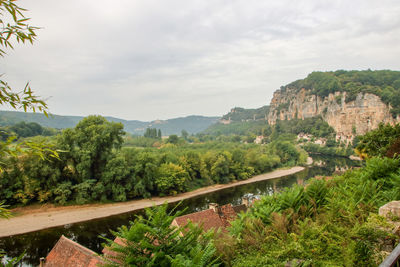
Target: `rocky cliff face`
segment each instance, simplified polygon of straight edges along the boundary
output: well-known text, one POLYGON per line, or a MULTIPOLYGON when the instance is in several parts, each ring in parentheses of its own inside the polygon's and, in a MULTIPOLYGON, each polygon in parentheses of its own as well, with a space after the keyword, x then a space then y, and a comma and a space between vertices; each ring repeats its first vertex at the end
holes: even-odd
POLYGON ((270 105, 270 111, 268 115, 268 122, 274 125, 277 119, 284 120, 290 120, 295 118, 302 119, 321 115, 324 120, 334 129, 339 137, 342 136, 347 139, 351 138, 355 135, 363 134, 370 130, 377 128, 380 122, 389 123, 400 122, 400 117, 394 119, 390 112, 390 107, 381 101, 379 97, 375 95, 367 93, 363 94, 358 94, 355 100, 346 103, 346 92, 336 92, 323 98, 312 94, 307 90, 303 89, 299 90, 286 88, 284 91, 280 90, 275 92, 270 105))

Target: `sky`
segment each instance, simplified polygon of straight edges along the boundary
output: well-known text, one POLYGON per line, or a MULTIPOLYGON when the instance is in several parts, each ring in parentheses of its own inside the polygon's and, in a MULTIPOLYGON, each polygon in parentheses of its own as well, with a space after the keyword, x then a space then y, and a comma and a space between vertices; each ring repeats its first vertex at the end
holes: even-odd
POLYGON ((7 50, 7 55, 0 59, 0 75, 16 90, 20 90, 28 81, 36 94, 44 97, 52 114, 83 116, 97 114, 131 120, 151 121, 157 119, 166 119, 191 115, 221 116, 234 107, 256 108, 269 104, 274 91, 295 80, 304 78, 313 71, 384 69, 400 70, 400 0, 309 1, 275 0, 115 0, 73 0, 65 1, 43 0, 19 0, 17 4, 29 10, 24 14, 31 18, 30 25, 41 27, 35 44, 15 45, 15 50, 7 50))

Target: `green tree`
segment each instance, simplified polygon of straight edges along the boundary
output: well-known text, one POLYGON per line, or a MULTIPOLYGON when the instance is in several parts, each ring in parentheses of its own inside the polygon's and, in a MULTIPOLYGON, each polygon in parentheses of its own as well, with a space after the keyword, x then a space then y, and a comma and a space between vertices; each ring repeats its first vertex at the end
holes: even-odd
POLYGON ((364 136, 359 136, 359 141, 356 150, 362 153, 366 153, 369 157, 378 156, 384 156, 390 147, 396 140, 400 138, 400 123, 393 126, 389 124, 380 124, 378 128, 372 131, 368 132, 364 136))
POLYGON ((223 151, 223 152, 216 154, 211 166, 210 173, 213 180, 217 183, 227 183, 233 180, 234 176, 230 169, 232 165, 232 155, 231 153, 227 151, 223 151))
POLYGON ((156 128, 147 128, 144 134, 144 137, 156 139, 159 138, 161 138, 161 132, 159 129, 158 133, 156 128))
POLYGON ((97 194, 104 199, 111 199, 115 201, 127 201, 127 192, 130 192, 133 188, 133 184, 132 179, 128 179, 131 172, 131 168, 127 163, 124 157, 120 155, 117 155, 110 160, 109 160, 99 182, 103 187, 104 191, 97 194))
POLYGON ((146 130, 144 134, 144 137, 150 137, 150 133, 151 135, 150 131, 151 133, 150 128, 146 128, 146 130))
POLYGON ((188 139, 189 133, 185 130, 184 129, 181 131, 181 135, 186 141, 188 139))
POLYGON ((168 139, 167 140, 168 143, 174 144, 178 144, 179 141, 179 137, 176 135, 170 135, 168 139))
POLYGON ((172 194, 174 195, 185 190, 184 186, 186 181, 189 177, 188 173, 180 166, 173 163, 165 163, 160 165, 158 169, 157 176, 155 180, 156 185, 159 192, 165 194, 172 194))
POLYGON ((126 156, 128 165, 133 165, 133 174, 135 182, 134 181, 133 196, 150 197, 153 192, 155 193, 155 177, 157 177, 157 167, 159 163, 158 158, 151 153, 146 151, 138 154, 139 155, 132 155, 132 152, 126 156))
POLYGON ((191 180, 200 179, 204 178, 203 175, 203 171, 205 167, 204 161, 202 159, 199 154, 193 151, 190 151, 185 153, 185 155, 181 157, 180 161, 183 167, 189 174, 191 180))
POLYGON ((287 141, 279 141, 275 143, 274 142, 274 147, 276 150, 277 155, 280 157, 281 161, 282 164, 286 164, 290 161, 297 162, 298 159, 300 155, 299 151, 296 148, 291 142, 287 141))
POLYGON ((122 136, 124 135, 123 126, 121 123, 109 122, 102 116, 94 116, 92 115, 85 118, 78 123, 75 128, 64 130, 58 139, 58 147, 66 152, 62 154, 63 161, 68 163, 68 165, 76 175, 75 177, 79 183, 87 179, 94 179, 99 180, 107 163, 113 157, 113 149, 120 149, 123 142, 122 136))
POLYGON ((28 123, 24 122, 20 122, 16 124, 9 127, 8 126, 8 130, 13 132, 19 137, 30 137, 34 136, 41 135, 43 134, 44 128, 40 125, 38 123, 32 122, 28 123))

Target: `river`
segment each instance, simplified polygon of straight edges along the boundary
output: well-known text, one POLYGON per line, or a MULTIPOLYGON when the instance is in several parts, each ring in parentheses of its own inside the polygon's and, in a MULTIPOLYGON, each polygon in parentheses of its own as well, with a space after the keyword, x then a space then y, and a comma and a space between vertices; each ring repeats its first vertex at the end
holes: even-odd
MULTIPOLYGON (((4 249, 9 257, 16 257, 25 252, 21 266, 38 266, 40 257, 45 257, 60 237, 63 235, 91 249, 96 252, 101 252, 103 240, 101 237, 113 238, 110 230, 115 230, 122 225, 125 225, 134 220, 135 216, 144 211, 137 211, 128 213, 85 222, 66 225, 20 235, 12 236, 0 239, 0 249, 4 249)), ((331 175, 335 172, 344 170, 356 166, 360 163, 346 158, 338 157, 331 157, 313 156, 314 162, 317 166, 308 167, 304 170, 298 173, 274 179, 247 184, 229 188, 184 200, 179 207, 186 208, 186 213, 190 213, 208 208, 208 203, 217 203, 220 205, 231 203, 234 205, 240 204, 242 197, 250 195, 255 196, 261 196, 275 192, 296 183, 301 184, 310 178, 319 175, 331 175)))

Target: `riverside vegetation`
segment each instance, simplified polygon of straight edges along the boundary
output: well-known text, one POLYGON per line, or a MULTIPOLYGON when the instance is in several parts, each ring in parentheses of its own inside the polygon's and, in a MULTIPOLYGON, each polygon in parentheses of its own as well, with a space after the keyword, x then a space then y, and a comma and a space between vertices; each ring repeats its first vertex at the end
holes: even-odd
MULTIPOLYGON (((126 265, 169 266, 258 266, 290 264, 294 266, 375 266, 383 260, 385 246, 392 246, 398 242, 398 236, 392 233, 392 225, 376 214, 379 206, 391 200, 400 199, 400 161, 396 156, 399 141, 377 132, 383 143, 377 145, 366 136, 358 148, 359 152, 376 158, 369 158, 364 168, 352 171, 328 181, 312 180, 306 188, 296 186, 279 193, 265 197, 233 223, 229 233, 213 237, 211 233, 202 236, 194 225, 184 229, 169 229, 172 218, 180 213, 167 213, 164 206, 147 211, 146 217, 139 217, 132 226, 123 227, 114 234, 129 241, 131 246, 121 248, 110 242, 111 249, 117 252, 120 261, 126 265), (157 238, 161 243, 156 247, 150 238, 157 238), (184 238, 178 234, 185 230, 184 238)), ((25 142, 26 146, 19 146, 10 139, 0 142, 2 155, 0 185, 0 204, 4 199, 9 204, 28 204, 37 202, 74 203, 84 203, 88 201, 122 201, 131 198, 165 194, 173 194, 203 185, 245 179, 252 175, 281 166, 288 166, 304 162, 305 154, 294 145, 290 136, 281 137, 275 127, 275 138, 268 139, 265 146, 209 142, 202 144, 187 145, 175 135, 166 142, 159 142, 158 148, 123 148, 123 130, 121 124, 111 123, 100 117, 88 117, 72 129, 67 129, 60 134, 46 139, 50 141, 49 147, 44 147, 44 138, 38 137, 31 143, 25 142), (58 156, 52 148, 58 149, 60 153, 59 160, 48 156, 58 156)), ((313 73, 306 79, 290 85, 313 89, 317 95, 326 95, 334 91, 341 90, 349 92, 348 102, 360 91, 375 93, 394 107, 391 111, 395 117, 399 112, 399 72, 354 72, 339 71, 331 73, 313 73)), ((0 9, 4 26, 0 34, 0 55, 4 55, 13 38, 20 42, 33 42, 36 28, 29 26, 21 8, 15 5, 15 1, 0 1, 0 9), (3 14, 10 14, 13 20, 10 24, 3 20, 3 14)), ((13 93, 8 83, 0 79, 0 104, 9 104, 13 107, 47 112, 47 105, 33 94, 28 84, 21 94, 13 93)), ((0 217, 8 216, 9 212, 0 205, 0 217)))
MULTIPOLYGON (((392 248, 400 239, 394 234, 392 225, 377 215, 378 207, 391 200, 400 199, 399 159, 384 157, 398 154, 399 126, 382 125, 378 129, 360 137, 357 151, 371 157, 364 168, 352 171, 328 181, 314 179, 305 187, 296 186, 279 193, 265 197, 232 223, 228 234, 209 233, 203 236, 196 226, 172 229, 178 233, 184 231, 188 233, 186 240, 172 233, 168 222, 180 214, 168 213, 161 207, 148 211, 146 216, 140 217, 132 224, 114 232, 116 236, 127 239, 132 245, 125 248, 118 247, 110 239, 107 246, 118 253, 118 260, 129 266, 139 264, 171 266, 269 266, 282 266, 289 263, 295 266, 375 266, 381 262, 388 247, 392 248), (166 241, 159 248, 149 241, 149 237, 166 241), (154 258, 144 256, 145 251, 152 251, 154 258), (143 262, 132 262, 133 258, 143 262)), ((52 142, 52 146, 60 150, 60 160, 48 158, 45 162, 33 154, 25 154, 16 158, 9 158, 1 178, 3 196, 12 204, 28 204, 37 202, 74 203, 84 203, 88 201, 121 201, 131 198, 144 197, 152 195, 173 194, 205 185, 243 179, 251 175, 278 167, 302 163, 306 155, 294 145, 294 134, 279 126, 272 129, 266 145, 244 144, 243 136, 238 140, 232 136, 214 136, 204 135, 179 137, 173 135, 162 141, 158 134, 151 137, 128 137, 124 143, 122 124, 109 122, 100 116, 90 116, 79 123, 75 128, 64 130, 60 135, 45 137, 52 142), (138 147, 132 145, 143 140, 148 140, 138 147)))
MULTIPOLYGON (((347 156, 353 152, 351 147, 342 147, 334 141, 334 130, 319 117, 302 120, 278 121, 273 127, 257 120, 258 130, 254 132, 223 134, 214 131, 215 125, 210 130, 196 135, 190 135, 183 129, 180 137, 173 135, 162 141, 160 129, 148 128, 142 137, 125 135, 122 124, 108 121, 100 116, 90 116, 78 123, 75 128, 66 129, 61 132, 48 128, 44 128, 35 123, 21 123, 4 128, 3 135, 17 134, 19 139, 45 143, 50 147, 59 151, 59 158, 48 158, 44 161, 36 155, 27 153, 19 157, 10 157, 2 164, 6 167, 0 178, 0 197, 10 205, 24 205, 36 203, 78 204, 113 201, 124 201, 132 199, 171 195, 218 183, 226 183, 247 178, 279 167, 292 166, 305 163, 306 157, 304 150, 314 153, 347 156), (308 133, 314 136, 327 138, 327 146, 321 146, 308 143, 303 145, 304 151, 295 144, 298 133, 308 133), (256 134, 263 134, 263 145, 253 144, 256 134), (53 136, 46 137, 42 136, 28 137, 39 133, 53 136)), ((245 125, 252 122, 237 122, 245 125)))
POLYGON ((389 150, 396 154, 400 152, 398 142, 400 135, 392 137, 386 135, 399 127, 386 125, 362 137, 358 150, 364 153, 375 151, 377 144, 382 148, 375 154, 371 152, 364 167, 346 173, 328 180, 312 179, 304 186, 296 185, 281 192, 266 196, 256 202, 246 213, 242 213, 232 223, 228 233, 209 233, 202 238, 196 234, 198 229, 190 225, 185 231, 189 232, 188 238, 179 238, 179 233, 184 230, 180 228, 172 228, 162 222, 171 222, 176 215, 172 212, 167 215, 165 207, 157 207, 152 210, 147 210, 147 218, 140 217, 129 226, 123 227, 113 234, 128 241, 128 248, 124 248, 108 239, 108 248, 116 252, 119 262, 129 267, 139 263, 134 260, 145 260, 141 264, 152 266, 161 262, 166 266, 348 266, 378 266, 400 240, 394 224, 377 214, 379 207, 390 201, 400 199, 400 157, 386 157, 389 150), (166 248, 162 254, 148 239, 150 238, 166 241, 162 246, 166 248), (156 256, 143 259, 143 251, 148 250, 156 256), (375 142, 377 134, 385 144, 375 142), (174 237, 170 240, 166 237, 174 237))
POLYGON ((279 138, 267 145, 262 145, 226 142, 187 143, 184 139, 173 135, 164 141, 160 140, 158 133, 153 140, 157 147, 136 148, 124 144, 122 124, 111 122, 100 116, 89 116, 77 124, 75 128, 63 130, 61 134, 49 138, 51 146, 59 151, 59 159, 48 158, 44 160, 32 153, 5 159, 4 168, 0 180, 0 197, 9 205, 40 203, 50 202, 60 204, 74 203, 81 204, 90 202, 125 201, 130 199, 157 196, 172 195, 208 185, 246 179, 254 175, 269 171, 279 167, 303 164, 306 160, 306 153, 297 147, 290 141, 279 138))

